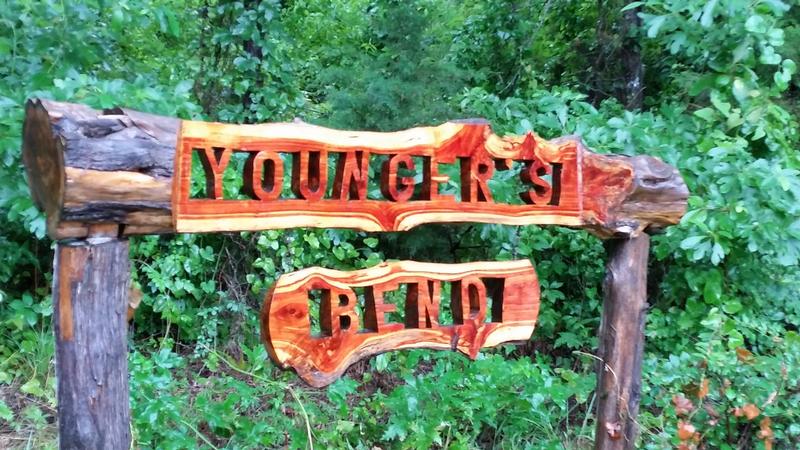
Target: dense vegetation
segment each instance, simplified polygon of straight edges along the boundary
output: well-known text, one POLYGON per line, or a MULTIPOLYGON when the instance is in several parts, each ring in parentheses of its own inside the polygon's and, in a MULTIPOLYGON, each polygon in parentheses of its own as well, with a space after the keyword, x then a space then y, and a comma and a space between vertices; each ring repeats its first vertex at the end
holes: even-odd
MULTIPOLYGON (((105 107, 120 105, 165 115, 243 123, 293 119, 343 128, 388 130, 464 117, 486 117, 500 134, 533 130, 547 138, 578 133, 595 151, 655 155, 680 168, 693 194, 683 223, 653 239, 640 435, 641 448, 798 448, 800 444, 800 176, 797 63, 800 59, 800 9, 789 0, 533 0, 460 2, 455 0, 117 0, 4 0, 0 14, 0 447, 40 448, 55 445, 53 347, 50 292, 53 243, 44 236, 44 219, 31 203, 20 162, 20 138, 25 98, 39 96, 105 107)), ((144 296, 130 329, 130 375, 135 446, 143 448, 433 448, 585 448, 592 442, 596 345, 604 254, 602 242, 584 232, 553 228, 466 225, 423 227, 402 235, 307 229, 277 232, 133 238, 134 279, 144 296), (542 281, 543 305, 538 328, 529 344, 488 350, 474 363, 457 354, 416 351, 394 352, 358 364, 327 389, 311 389, 271 364, 259 340, 257 315, 264 290, 282 273, 314 265, 348 270, 395 258, 449 262, 531 257, 542 281)))

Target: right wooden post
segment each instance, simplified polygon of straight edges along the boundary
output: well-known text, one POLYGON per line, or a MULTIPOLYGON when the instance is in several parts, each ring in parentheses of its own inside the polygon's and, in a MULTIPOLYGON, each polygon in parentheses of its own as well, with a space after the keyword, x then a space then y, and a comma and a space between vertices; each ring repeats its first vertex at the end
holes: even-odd
POLYGON ((648 234, 642 233, 638 236, 628 239, 615 239, 608 242, 608 256, 604 286, 604 303, 599 334, 599 344, 598 355, 601 360, 598 372, 597 399, 598 397, 595 450, 633 449, 638 431, 637 417, 639 408, 641 385, 641 371, 644 343, 644 329, 647 304, 647 268, 650 240, 648 234))

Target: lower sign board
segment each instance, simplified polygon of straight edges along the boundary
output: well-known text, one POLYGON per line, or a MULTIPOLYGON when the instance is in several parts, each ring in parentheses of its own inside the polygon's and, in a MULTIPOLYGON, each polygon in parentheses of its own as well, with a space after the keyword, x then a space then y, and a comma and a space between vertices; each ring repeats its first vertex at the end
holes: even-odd
POLYGON ((441 264, 405 261, 384 263, 371 268, 347 272, 314 267, 282 275, 266 298, 261 317, 263 339, 272 358, 284 368, 293 367, 306 382, 317 387, 325 386, 337 378, 352 364, 360 359, 391 350, 417 348, 457 350, 475 359, 480 348, 494 346, 505 342, 527 340, 532 334, 539 311, 540 289, 534 268, 529 260, 441 264), (450 290, 450 301, 446 304, 441 297, 450 290))

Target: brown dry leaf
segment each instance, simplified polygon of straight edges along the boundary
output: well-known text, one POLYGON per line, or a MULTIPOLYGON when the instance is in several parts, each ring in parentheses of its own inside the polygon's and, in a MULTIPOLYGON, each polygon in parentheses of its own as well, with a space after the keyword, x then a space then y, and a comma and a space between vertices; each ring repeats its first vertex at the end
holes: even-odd
POLYGON ((748 364, 753 362, 754 356, 750 351, 743 347, 738 347, 736 351, 737 358, 740 362, 748 364))
POLYGON ((760 422, 760 430, 757 435, 759 439, 765 440, 764 441, 765 450, 772 450, 772 443, 774 439, 774 434, 771 428, 771 419, 768 417, 764 417, 760 422))
POLYGON ((771 428, 771 419, 768 417, 764 417, 760 422, 760 430, 758 433, 758 437, 761 439, 771 439, 775 436, 771 428))
POLYGON ((694 437, 696 430, 694 426, 690 422, 686 422, 681 420, 682 421, 678 421, 678 427, 677 434, 678 438, 682 441, 686 441, 691 439, 694 437))
POLYGON ((709 381, 708 379, 704 377, 701 382, 700 384, 700 388, 698 390, 698 399, 702 400, 708 395, 709 391, 709 381))
POLYGON ((615 422, 613 423, 609 422, 605 423, 606 430, 610 438, 613 440, 619 439, 621 436, 620 429, 621 431, 621 426, 620 422, 615 422))
POLYGON ((740 408, 738 407, 734 408, 733 411, 735 417, 740 417, 745 416, 748 420, 752 420, 760 414, 760 410, 756 405, 752 404, 746 404, 745 406, 740 408))
POLYGON ((678 416, 684 416, 689 414, 694 408, 694 406, 692 402, 681 394, 676 394, 678 395, 673 396, 672 401, 675 406, 675 411, 678 416))
POLYGON ((747 404, 742 408, 745 416, 748 420, 752 420, 756 418, 760 413, 759 409, 756 405, 752 404, 747 404))

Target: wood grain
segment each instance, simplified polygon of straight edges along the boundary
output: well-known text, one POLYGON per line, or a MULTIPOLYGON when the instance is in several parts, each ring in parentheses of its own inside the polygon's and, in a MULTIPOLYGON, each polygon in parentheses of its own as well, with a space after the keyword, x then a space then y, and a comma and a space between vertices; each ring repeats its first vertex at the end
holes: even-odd
POLYGON ((120 108, 96 110, 84 105, 34 99, 27 102, 23 134, 22 156, 33 199, 37 206, 47 214, 48 233, 53 239, 87 238, 91 224, 124 224, 124 234, 166 233, 172 230, 172 173, 180 120, 173 118, 153 115, 120 108))
POLYGON ((184 232, 208 232, 300 227, 345 227, 373 231, 406 230, 424 223, 483 222, 517 225, 551 224, 585 228, 603 238, 633 236, 645 229, 654 229, 677 223, 685 210, 688 191, 676 169, 652 157, 626 157, 591 153, 577 136, 548 141, 532 133, 521 136, 496 136, 487 122, 480 120, 459 121, 389 133, 341 131, 302 123, 239 125, 186 121, 119 108, 96 110, 83 105, 33 99, 27 103, 23 137, 23 158, 33 199, 47 215, 49 235, 55 239, 84 238, 92 224, 119 224, 123 235, 184 232), (491 189, 503 170, 520 170, 520 204, 501 204, 491 189), (233 167, 230 157, 240 151, 248 155, 241 177, 246 199, 225 199, 223 173, 233 167), (190 198, 192 152, 196 152, 202 164, 206 198, 190 198), (441 164, 460 165, 460 188, 455 195, 441 193, 441 184, 450 181, 442 171, 441 164), (382 198, 367 198, 372 178, 382 198), (291 185, 290 196, 280 192, 286 176, 291 185))
MULTIPOLYGON (((424 223, 481 222, 512 224, 552 224, 587 228, 602 236, 635 235, 645 228, 677 223, 685 208, 686 188, 676 170, 654 158, 605 156, 589 152, 577 137, 546 141, 532 133, 522 136, 496 137, 486 121, 474 120, 388 133, 339 131, 302 123, 239 125, 183 121, 175 169, 176 180, 173 201, 176 231, 184 232, 230 231, 293 227, 343 227, 374 231, 403 231, 424 223), (215 163, 208 149, 249 153, 248 159, 267 159, 273 162, 266 174, 246 169, 246 192, 256 192, 265 180, 273 195, 251 195, 251 199, 221 199, 213 194, 203 198, 191 198, 191 157, 195 151, 206 166, 215 163), (489 184, 496 171, 510 169, 513 164, 523 164, 520 179, 527 188, 519 194, 525 205, 495 203, 489 184), (440 184, 449 181, 440 171, 439 164, 460 164, 460 198, 440 193, 440 184), (369 157, 383 157, 379 178, 383 200, 367 199, 369 157), (283 182, 273 167, 281 167, 281 154, 292 156, 291 186, 294 196, 281 198, 275 187, 283 182), (331 154, 338 158, 330 197, 325 195, 328 178, 327 161, 331 154), (401 169, 421 172, 421 181, 417 187, 413 177, 399 175, 401 169), (628 205, 628 198, 635 199, 635 205, 628 205), (656 195, 641 195, 642 189, 656 195)), ((214 183, 219 178, 206 177, 214 183)))
POLYGON ((127 241, 110 238, 92 238, 93 242, 81 241, 56 244, 53 285, 54 321, 59 445, 60 449, 128 449, 131 441, 127 360, 127 327, 126 316, 128 304, 130 267, 127 241))
POLYGON ((649 249, 649 235, 644 234, 631 239, 615 239, 607 242, 608 256, 604 286, 604 302, 599 337, 598 355, 602 361, 598 368, 597 394, 598 398, 595 446, 596 450, 623 450, 634 449, 638 428, 637 418, 641 389, 641 369, 644 345, 644 330, 647 305, 647 265, 649 249))
POLYGON ((417 348, 457 350, 474 359, 480 348, 494 346, 504 342, 528 340, 533 332, 539 309, 539 283, 532 264, 527 260, 520 261, 437 264, 406 261, 386 263, 367 269, 345 272, 314 267, 281 276, 265 300, 261 316, 263 339, 272 358, 284 368, 293 367, 306 382, 317 387, 329 384, 342 374, 348 366, 361 359, 390 350, 417 348), (399 306, 386 301, 386 293, 399 289, 401 285, 407 285, 402 307, 404 323, 395 323, 387 320, 387 314, 394 312, 399 306), (323 292, 319 312, 320 335, 313 334, 309 294, 311 290, 323 292), (450 304, 452 323, 443 324, 441 293, 443 282, 451 282, 452 292, 450 304), (363 302, 359 301, 355 289, 364 289, 363 302), (492 297, 491 307, 486 297, 492 297))

